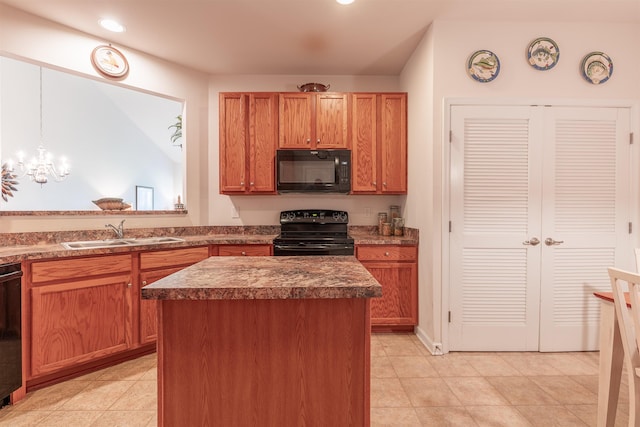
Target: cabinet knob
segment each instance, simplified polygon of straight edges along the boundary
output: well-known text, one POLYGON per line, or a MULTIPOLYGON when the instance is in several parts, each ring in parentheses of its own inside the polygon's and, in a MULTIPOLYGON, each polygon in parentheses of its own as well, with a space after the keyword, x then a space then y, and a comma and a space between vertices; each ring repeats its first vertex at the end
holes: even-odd
POLYGON ((250 186, 254 186, 254 182, 250 182, 250 186))
POLYGON ((308 145, 309 144, 310 144, 311 141, 309 137, 306 141, 308 145))
POLYGON ((144 286, 147 285, 147 281, 145 280, 146 281, 142 281, 142 285, 144 286))
POLYGON ((386 187, 387 185, 387 183, 385 182, 383 182, 383 186, 386 187))
POLYGON ((127 285, 128 288, 131 288, 132 286, 131 282, 130 284, 129 282, 127 285))
POLYGON ((386 257, 390 256, 390 253, 389 252, 385 252, 384 255, 384 256, 388 256, 386 257))
POLYGON ((374 186, 378 185, 377 184, 377 182, 375 181, 371 184, 374 186))
POLYGON ((242 181, 241 180, 240 185, 244 186, 244 181, 242 181))
POLYGON ((318 138, 316 142, 319 144, 320 143, 320 139, 318 138))
POLYGON ((241 254, 242 256, 246 256, 246 252, 244 251, 242 251, 241 254))

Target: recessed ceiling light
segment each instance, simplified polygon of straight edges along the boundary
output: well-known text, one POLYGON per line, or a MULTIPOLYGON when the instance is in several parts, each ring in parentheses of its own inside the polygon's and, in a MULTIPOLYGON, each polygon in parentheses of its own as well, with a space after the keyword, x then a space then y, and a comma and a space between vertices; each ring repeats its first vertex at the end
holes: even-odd
POLYGON ((339 4, 346 5, 350 4, 354 2, 354 0, 336 0, 339 4))
POLYGON ((102 19, 99 21, 101 26, 106 29, 113 32, 123 32, 125 31, 125 27, 123 25, 116 21, 112 19, 102 19))

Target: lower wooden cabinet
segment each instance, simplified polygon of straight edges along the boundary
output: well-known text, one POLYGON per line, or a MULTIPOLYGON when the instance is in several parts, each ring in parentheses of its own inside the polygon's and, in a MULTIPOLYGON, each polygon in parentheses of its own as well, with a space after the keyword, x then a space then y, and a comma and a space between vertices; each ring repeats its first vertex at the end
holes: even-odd
POLYGON ((367 269, 380 283, 382 287, 383 297, 371 299, 371 322, 373 330, 405 330, 412 331, 414 326, 418 323, 418 302, 417 250, 417 246, 381 245, 356 245, 356 256, 367 269))
POLYGON ((270 256, 273 252, 271 244, 226 245, 222 244, 170 249, 135 251, 131 253, 31 261, 24 263, 27 319, 24 329, 26 348, 24 362, 27 368, 26 387, 59 381, 64 377, 100 367, 105 360, 123 359, 130 355, 152 351, 157 337, 157 301, 141 299, 141 288, 188 266, 215 255, 228 256, 270 256))
POLYGON ((79 363, 87 362, 130 349, 133 345, 133 291, 130 255, 114 255, 116 256, 35 262, 31 265, 30 286, 30 307, 31 321, 29 325, 30 353, 29 376, 37 376, 57 371, 79 363))
POLYGON ((269 256, 273 254, 273 246, 265 244, 245 245, 238 245, 227 244, 218 246, 218 256, 269 256))
POLYGON ((209 246, 198 247, 182 249, 163 250, 144 252, 140 253, 140 265, 139 286, 137 292, 139 302, 140 300, 139 313, 139 339, 142 344, 155 342, 157 339, 157 306, 158 302, 155 300, 145 300, 141 298, 141 288, 178 271, 209 257, 209 246))

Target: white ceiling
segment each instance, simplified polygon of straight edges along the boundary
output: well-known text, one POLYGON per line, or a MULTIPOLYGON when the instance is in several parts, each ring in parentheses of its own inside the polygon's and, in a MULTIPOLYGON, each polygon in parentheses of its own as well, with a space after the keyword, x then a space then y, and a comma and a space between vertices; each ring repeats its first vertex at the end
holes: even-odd
POLYGON ((567 22, 617 22, 640 23, 640 0, 356 0, 352 5, 342 6, 330 0, 1 0, 0 2, 96 36, 114 44, 135 49, 212 74, 306 74, 329 75, 398 75, 433 19, 453 19, 494 21, 567 22), (107 17, 118 19, 128 30, 121 34, 110 33, 98 26, 98 19, 107 17))

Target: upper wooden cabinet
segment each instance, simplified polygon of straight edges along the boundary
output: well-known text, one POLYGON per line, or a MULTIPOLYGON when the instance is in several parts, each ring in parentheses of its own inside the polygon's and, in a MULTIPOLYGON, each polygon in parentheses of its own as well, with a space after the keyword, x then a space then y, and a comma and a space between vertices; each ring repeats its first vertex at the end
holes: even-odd
POLYGON ((407 188, 407 93, 397 93, 381 94, 353 93, 351 97, 352 178, 352 194, 406 194, 407 188))
POLYGON ((322 149, 349 148, 348 131, 348 95, 344 93, 280 93, 279 98, 279 148, 286 149, 322 149))
POLYGON ((225 194, 275 194, 275 151, 277 147, 278 129, 278 96, 274 93, 221 93, 219 98, 220 164, 220 193, 225 194))

